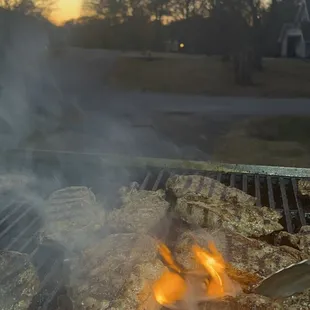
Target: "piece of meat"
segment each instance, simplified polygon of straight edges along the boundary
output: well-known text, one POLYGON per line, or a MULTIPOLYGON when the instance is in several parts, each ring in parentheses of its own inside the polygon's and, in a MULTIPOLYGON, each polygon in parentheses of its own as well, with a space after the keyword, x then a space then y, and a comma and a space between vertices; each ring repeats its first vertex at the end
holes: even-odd
POLYGON ((75 305, 75 309, 85 309, 100 310, 104 309, 123 310, 143 310, 152 309, 148 305, 153 302, 152 298, 150 285, 161 275, 165 267, 157 255, 157 241, 147 235, 135 234, 115 234, 107 237, 96 245, 85 251, 80 259, 72 269, 71 285, 73 294, 72 299, 75 305))
POLYGON ((27 310, 33 297, 39 292, 39 280, 34 267, 30 261, 27 255, 16 252, 0 251, 0 309, 7 310, 27 310))
POLYGON ((310 308, 310 288, 302 293, 298 294, 295 294, 291 296, 278 301, 282 307, 282 309, 293 310, 309 310, 310 308))
POLYGON ((219 310, 217 309, 226 310, 266 310, 283 310, 280 304, 266 297, 254 294, 241 294, 235 298, 231 297, 228 297, 221 299, 213 301, 205 302, 200 305, 199 310, 219 310))
POLYGON ((218 249, 222 254, 227 263, 228 263, 236 269, 259 277, 266 277, 274 273, 283 268, 303 260, 300 251, 284 246, 273 246, 261 241, 245 237, 238 233, 222 229, 209 233, 202 229, 195 231, 189 231, 182 234, 179 239, 176 245, 175 252, 176 260, 188 269, 192 269, 195 265, 192 254, 191 248, 194 243, 197 243, 203 247, 207 247, 208 242, 213 241, 218 249))
POLYGON ((283 226, 278 222, 281 216, 278 212, 266 207, 256 207, 254 198, 234 188, 227 187, 216 181, 200 176, 179 176, 168 179, 167 188, 173 192, 178 198, 176 202, 175 209, 182 219, 191 224, 200 227, 204 227, 212 230, 220 228, 225 228, 232 230, 249 237, 258 237, 272 233, 272 232, 282 230, 283 226), (214 182, 213 186, 218 189, 215 195, 207 195, 208 190, 194 191, 198 182, 201 178, 207 182, 214 182), (191 184, 196 184, 192 191, 191 187, 186 187, 186 178, 190 179, 191 184), (186 190, 182 191, 179 189, 185 185, 186 190), (225 189, 225 194, 220 194, 220 188, 222 193, 225 189))
POLYGON ((308 196, 310 195, 310 182, 309 180, 301 179, 298 181, 297 188, 298 186, 298 191, 301 195, 308 196))
POLYGON ((165 194, 162 190, 156 191, 151 191, 131 189, 123 192, 121 197, 122 201, 122 208, 113 211, 108 215, 107 222, 113 232, 125 232, 146 233, 152 230, 165 216, 169 207, 169 203, 165 199, 165 194))
POLYGON ((105 214, 104 207, 96 202, 96 198, 92 191, 85 187, 69 187, 53 192, 46 202, 44 210, 44 217, 45 223, 44 227, 43 238, 50 239, 61 243, 64 247, 70 251, 78 251, 95 242, 101 238, 99 233, 103 227, 105 220, 105 214))
POLYGON ((218 201, 229 201, 235 203, 246 203, 254 206, 256 202, 256 198, 251 196, 240 190, 232 187, 228 187, 221 183, 211 178, 197 175, 176 175, 168 179, 166 183, 166 188, 170 191, 178 198, 184 197, 188 194, 197 194, 206 197, 210 196, 213 200, 218 201))
POLYGON ((297 234, 291 234, 287 232, 283 231, 280 232, 276 235, 275 240, 275 244, 278 245, 286 245, 299 250, 304 254, 304 258, 310 258, 310 226, 303 226, 297 234))

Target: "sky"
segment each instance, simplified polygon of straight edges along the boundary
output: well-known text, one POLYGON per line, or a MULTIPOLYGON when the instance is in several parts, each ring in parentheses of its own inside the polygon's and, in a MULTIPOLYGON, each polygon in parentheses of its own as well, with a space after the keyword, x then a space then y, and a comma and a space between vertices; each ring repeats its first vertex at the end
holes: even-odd
POLYGON ((79 17, 80 15, 81 6, 82 0, 58 0, 57 6, 58 6, 57 12, 53 13, 52 20, 59 24, 60 24, 70 19, 79 17))

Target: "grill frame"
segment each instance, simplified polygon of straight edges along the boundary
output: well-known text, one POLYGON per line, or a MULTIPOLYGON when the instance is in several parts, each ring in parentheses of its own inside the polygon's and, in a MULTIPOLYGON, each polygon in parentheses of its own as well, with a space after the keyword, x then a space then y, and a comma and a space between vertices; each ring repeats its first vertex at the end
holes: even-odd
MULTIPOLYGON (((206 176, 221 182, 225 185, 238 188, 257 197, 257 206, 266 205, 271 208, 281 211, 284 216, 287 231, 293 233, 295 227, 292 220, 296 219, 300 226, 310 223, 310 199, 307 213, 298 195, 297 183, 300 178, 310 180, 310 168, 301 168, 266 166, 238 165, 217 163, 151 158, 131 157, 116 155, 89 153, 82 153, 66 151, 32 150, 14 150, 1 155, 5 170, 9 167, 18 167, 17 163, 22 167, 35 171, 41 163, 61 163, 60 167, 74 167, 79 162, 79 167, 100 166, 99 174, 107 169, 128 171, 131 169, 140 171, 140 178, 129 180, 139 182, 139 190, 157 190, 163 187, 168 177, 177 174, 206 176), (279 198, 282 202, 282 211, 279 207, 279 198)), ((50 284, 53 273, 62 273, 64 261, 55 259, 54 263, 49 262, 49 269, 41 281, 41 294, 46 296, 41 305, 32 305, 29 310, 41 309, 50 310, 49 306, 62 289, 63 282, 53 282, 52 289, 50 284)), ((19 249, 14 250, 27 253, 26 249, 31 243, 36 241, 37 235, 34 235, 19 249)), ((18 238, 33 225, 40 219, 33 218, 31 222, 19 232, 18 238)), ((35 259, 39 250, 36 248, 28 253, 31 259, 35 259)), ((12 239, 5 250, 12 250, 12 246, 19 240, 12 239)), ((36 266, 39 271, 44 267, 44 260, 36 266)), ((213 190, 212 181, 209 192, 210 197, 213 190)), ((0 210, 0 223, 3 218, 2 210, 0 210)), ((0 231, 0 236, 6 235, 4 231, 0 231)), ((205 185, 201 182, 201 188, 205 185)), ((101 178, 100 174, 97 178, 101 178)))

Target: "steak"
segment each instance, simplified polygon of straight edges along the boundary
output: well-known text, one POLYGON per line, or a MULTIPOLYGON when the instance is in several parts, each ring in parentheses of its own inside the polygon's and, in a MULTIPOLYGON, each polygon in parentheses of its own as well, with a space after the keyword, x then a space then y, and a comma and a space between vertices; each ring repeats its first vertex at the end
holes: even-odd
POLYGON ((155 240, 148 236, 139 234, 115 234, 107 237, 96 245, 84 251, 83 255, 72 269, 71 285, 73 294, 72 299, 75 305, 75 309, 85 309, 100 310, 104 309, 125 310, 150 309, 148 304, 153 302, 150 285, 161 276, 164 266, 157 256, 157 244, 155 240))
POLYGON ((195 226, 202 227, 212 230, 222 228, 232 230, 249 237, 258 237, 270 234, 275 231, 283 230, 283 226, 278 222, 282 216, 277 211, 264 207, 259 207, 255 206, 255 198, 252 197, 237 189, 225 186, 219 182, 200 176, 192 176, 188 177, 184 176, 179 177, 177 176, 168 180, 167 185, 167 189, 173 192, 177 198, 175 210, 181 217, 185 221, 195 226), (197 191, 197 183, 210 184, 213 182, 215 190, 210 197, 208 188, 197 191), (192 184, 188 188, 188 184, 192 184), (185 190, 181 190, 184 186, 185 190))
POLYGON ((122 201, 122 208, 113 211, 108 215, 108 219, 107 221, 109 226, 113 232, 123 232, 146 233, 153 229, 166 215, 170 204, 165 199, 165 194, 162 190, 156 191, 151 191, 131 189, 123 192, 121 197, 122 201))
POLYGON ((95 196, 91 190, 85 187, 69 187, 53 192, 46 202, 44 211, 45 221, 44 231, 42 235, 44 239, 50 239, 58 242, 70 251, 78 251, 83 249, 88 245, 100 239, 100 235, 99 233, 103 227, 105 218, 105 212, 103 206, 98 204, 95 196))
POLYGON ((0 309, 9 310, 27 310, 33 297, 39 292, 39 279, 34 268, 27 255, 16 252, 4 251, 0 251, 0 309))

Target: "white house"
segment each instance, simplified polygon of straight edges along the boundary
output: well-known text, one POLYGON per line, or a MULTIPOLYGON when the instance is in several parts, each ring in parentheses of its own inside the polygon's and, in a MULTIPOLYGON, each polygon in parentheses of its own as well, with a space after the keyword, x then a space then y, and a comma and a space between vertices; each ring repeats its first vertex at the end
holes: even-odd
POLYGON ((297 8, 294 21, 290 23, 285 23, 282 28, 278 41, 280 46, 280 53, 282 57, 296 57, 305 58, 310 56, 310 21, 308 9, 307 4, 305 0, 298 0, 296 4, 297 8))

